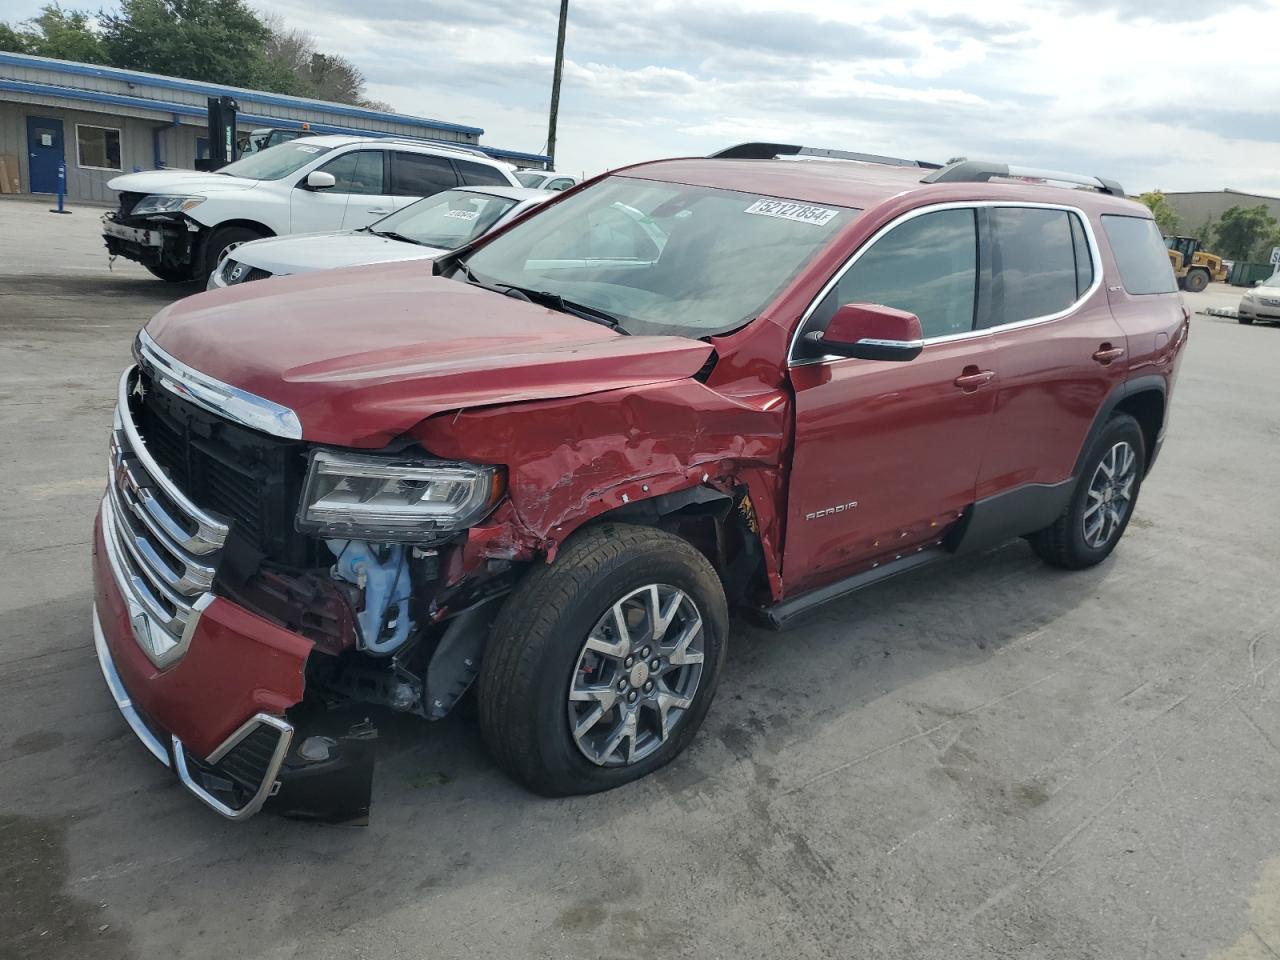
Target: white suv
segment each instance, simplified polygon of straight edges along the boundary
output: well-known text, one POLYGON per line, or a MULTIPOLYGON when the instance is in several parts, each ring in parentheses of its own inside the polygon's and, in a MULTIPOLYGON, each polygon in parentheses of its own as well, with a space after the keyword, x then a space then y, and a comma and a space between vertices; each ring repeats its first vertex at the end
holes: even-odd
POLYGON ((215 172, 161 170, 128 174, 112 179, 107 186, 120 193, 120 208, 103 216, 103 235, 109 254, 138 261, 159 278, 170 281, 205 281, 223 256, 238 244, 268 236, 361 228, 421 198, 461 185, 518 185, 511 167, 465 147, 453 148, 412 141, 370 137, 318 136, 298 139, 247 156, 215 172))

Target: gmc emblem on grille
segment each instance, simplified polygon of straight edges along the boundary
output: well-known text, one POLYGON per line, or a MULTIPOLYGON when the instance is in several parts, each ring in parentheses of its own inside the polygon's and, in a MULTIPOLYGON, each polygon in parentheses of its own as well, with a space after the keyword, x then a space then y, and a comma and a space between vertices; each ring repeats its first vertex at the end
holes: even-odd
POLYGON ((805 520, 814 520, 845 512, 856 508, 858 504, 857 500, 845 503, 806 514, 805 520))

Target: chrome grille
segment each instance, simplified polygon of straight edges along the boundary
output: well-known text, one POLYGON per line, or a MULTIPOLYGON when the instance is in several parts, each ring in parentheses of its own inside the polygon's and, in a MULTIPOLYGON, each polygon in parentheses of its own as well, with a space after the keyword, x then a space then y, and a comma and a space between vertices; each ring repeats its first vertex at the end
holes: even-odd
POLYGON ((134 422, 129 400, 137 384, 137 368, 130 368, 121 378, 110 448, 110 476, 103 508, 104 537, 113 569, 129 604, 136 640, 153 663, 163 668, 180 658, 186 649, 200 612, 213 600, 210 590, 229 525, 198 507, 178 488, 151 456, 134 422))

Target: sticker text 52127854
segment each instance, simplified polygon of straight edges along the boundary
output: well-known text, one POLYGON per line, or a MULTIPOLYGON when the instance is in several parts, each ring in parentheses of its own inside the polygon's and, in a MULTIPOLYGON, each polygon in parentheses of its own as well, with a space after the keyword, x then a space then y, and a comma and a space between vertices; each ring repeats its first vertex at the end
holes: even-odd
POLYGON ((823 226, 830 222, 840 211, 835 209, 789 201, 762 198, 755 201, 745 209, 745 213, 807 223, 817 226, 823 226))

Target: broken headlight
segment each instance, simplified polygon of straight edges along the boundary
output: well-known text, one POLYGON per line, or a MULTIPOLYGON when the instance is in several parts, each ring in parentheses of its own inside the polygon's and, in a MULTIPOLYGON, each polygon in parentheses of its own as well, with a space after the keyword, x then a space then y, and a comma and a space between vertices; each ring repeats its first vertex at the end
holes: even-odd
POLYGON ((205 197, 154 195, 147 195, 130 211, 130 216, 140 216, 169 213, 175 213, 187 211, 204 202, 205 197))
POLYGON ((498 467, 393 457, 351 454, 321 449, 312 453, 298 516, 298 529, 323 536, 386 541, 416 541, 466 529, 482 519, 503 495, 504 475, 498 467))

